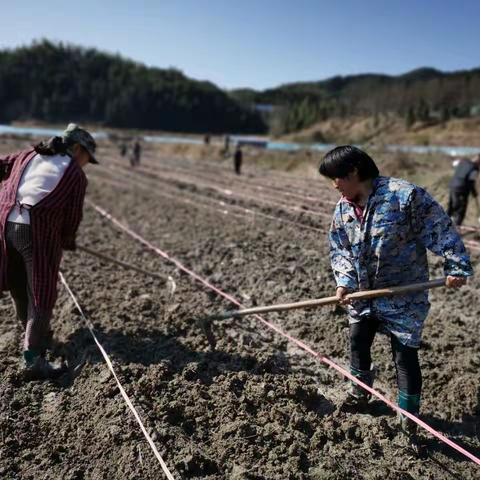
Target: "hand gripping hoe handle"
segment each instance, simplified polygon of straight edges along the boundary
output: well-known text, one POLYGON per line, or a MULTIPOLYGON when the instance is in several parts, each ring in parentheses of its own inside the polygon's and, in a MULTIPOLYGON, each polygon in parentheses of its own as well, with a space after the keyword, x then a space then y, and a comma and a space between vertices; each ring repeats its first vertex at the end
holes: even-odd
MULTIPOLYGON (((198 322, 209 342, 212 349, 215 349, 216 341, 212 331, 211 325, 213 321, 244 317, 249 315, 262 314, 273 312, 279 312, 302 309, 315 308, 323 306, 339 304, 339 300, 335 297, 326 297, 326 298, 303 301, 294 303, 265 306, 239 310, 228 311, 198 320, 198 322)), ((397 287, 386 288, 377 290, 356 292, 346 296, 346 299, 353 300, 359 300, 407 294, 423 291, 446 286, 446 278, 442 278, 427 282, 397 287)))

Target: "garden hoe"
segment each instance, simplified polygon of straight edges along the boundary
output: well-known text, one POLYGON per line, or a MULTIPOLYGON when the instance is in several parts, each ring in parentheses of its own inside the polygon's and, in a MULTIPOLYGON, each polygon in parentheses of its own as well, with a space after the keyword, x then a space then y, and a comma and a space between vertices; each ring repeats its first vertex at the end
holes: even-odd
MULTIPOLYGON (((199 325, 206 336, 212 350, 216 348, 216 340, 212 330, 212 322, 243 317, 249 315, 262 314, 272 312, 280 312, 292 310, 313 308, 330 305, 338 305, 340 301, 335 297, 326 297, 328 298, 317 299, 287 304, 282 304, 229 311, 198 320, 199 325)), ((428 282, 397 287, 368 291, 363 291, 347 295, 345 299, 352 300, 368 299, 407 294, 429 290, 435 288, 444 287, 446 284, 446 277, 428 282)))
POLYGON ((101 260, 120 266, 126 269, 135 271, 164 282, 167 283, 169 279, 169 276, 168 278, 153 272, 150 272, 136 266, 107 255, 99 252, 90 248, 81 245, 77 245, 78 250, 82 251, 101 260))

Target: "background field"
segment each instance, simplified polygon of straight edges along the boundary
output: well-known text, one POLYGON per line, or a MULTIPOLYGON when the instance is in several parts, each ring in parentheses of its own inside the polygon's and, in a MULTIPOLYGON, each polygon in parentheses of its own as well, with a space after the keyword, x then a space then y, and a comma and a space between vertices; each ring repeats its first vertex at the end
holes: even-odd
MULTIPOLYGON (((65 254, 62 271, 95 326, 95 330, 112 359, 124 385, 175 478, 204 479, 407 479, 478 478, 478 467, 432 437, 427 437, 429 457, 417 460, 404 445, 394 413, 377 400, 365 414, 351 414, 340 409, 347 385, 342 377, 251 318, 216 324, 218 350, 212 353, 195 319, 233 307, 112 226, 87 205, 77 242, 174 279, 176 288, 99 261, 80 252, 65 254)), ((327 296, 334 292, 326 233, 338 194, 314 172, 320 156, 300 152, 289 154, 246 150, 245 174, 237 178, 217 147, 146 146, 141 168, 131 170, 113 141, 102 141, 99 154, 101 166, 88 166, 88 198, 200 275, 249 306, 327 296)), ((132 415, 127 408, 90 335, 60 284, 59 299, 52 324, 56 335, 55 354, 65 354, 75 373, 58 383, 23 383, 19 378, 21 337, 8 296, 0 301, 0 475, 5 478, 126 479, 158 479, 163 475, 132 415)), ((440 289, 432 294, 432 309, 425 328, 420 358, 424 375, 423 420, 479 457, 480 453, 480 379, 478 277, 459 293, 440 289)), ((321 310, 269 315, 269 319, 343 367, 348 367, 346 315, 327 307, 321 310)), ((418 182, 445 203, 451 159, 379 154, 375 154, 382 172, 418 182)), ((389 398, 396 399, 395 373, 387 340, 379 335, 374 346, 374 358, 379 372, 376 387, 389 398)), ((23 148, 33 141, 26 137, 0 137, 0 154, 23 148)), ((470 232, 464 236, 471 247, 474 266, 479 267, 480 233, 470 232)), ((442 277, 442 260, 431 258, 431 277, 442 277)), ((473 224, 476 217, 471 209, 468 223, 473 224)))

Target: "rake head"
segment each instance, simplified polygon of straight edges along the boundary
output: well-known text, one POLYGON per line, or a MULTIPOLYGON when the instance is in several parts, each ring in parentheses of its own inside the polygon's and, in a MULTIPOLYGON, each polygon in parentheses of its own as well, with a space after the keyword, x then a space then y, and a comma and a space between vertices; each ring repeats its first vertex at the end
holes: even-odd
POLYGON ((214 315, 196 320, 205 335, 210 345, 212 352, 216 347, 216 340, 212 330, 212 322, 215 321, 227 320, 228 319, 240 317, 238 309, 231 311, 227 311, 221 314, 214 315))
POLYGON ((211 327, 211 320, 207 318, 203 318, 205 319, 201 319, 197 320, 198 323, 206 337, 210 345, 212 351, 214 351, 216 347, 216 340, 211 327))

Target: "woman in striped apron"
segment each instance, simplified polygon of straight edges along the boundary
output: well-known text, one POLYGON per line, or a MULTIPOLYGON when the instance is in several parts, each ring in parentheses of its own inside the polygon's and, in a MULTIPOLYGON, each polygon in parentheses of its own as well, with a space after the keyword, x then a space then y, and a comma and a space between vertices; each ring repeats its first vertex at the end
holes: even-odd
POLYGON ((50 338, 50 321, 57 296, 57 282, 62 250, 75 250, 75 236, 82 218, 83 204, 87 183, 83 168, 89 163, 98 163, 95 157, 96 144, 89 132, 74 124, 70 124, 60 137, 54 137, 31 149, 0 158, 0 178, 4 185, 0 193, 0 290, 9 290, 15 306, 17 316, 25 331, 24 350, 24 376, 25 380, 55 378, 66 372, 66 365, 58 366, 48 363, 45 357, 50 338))

